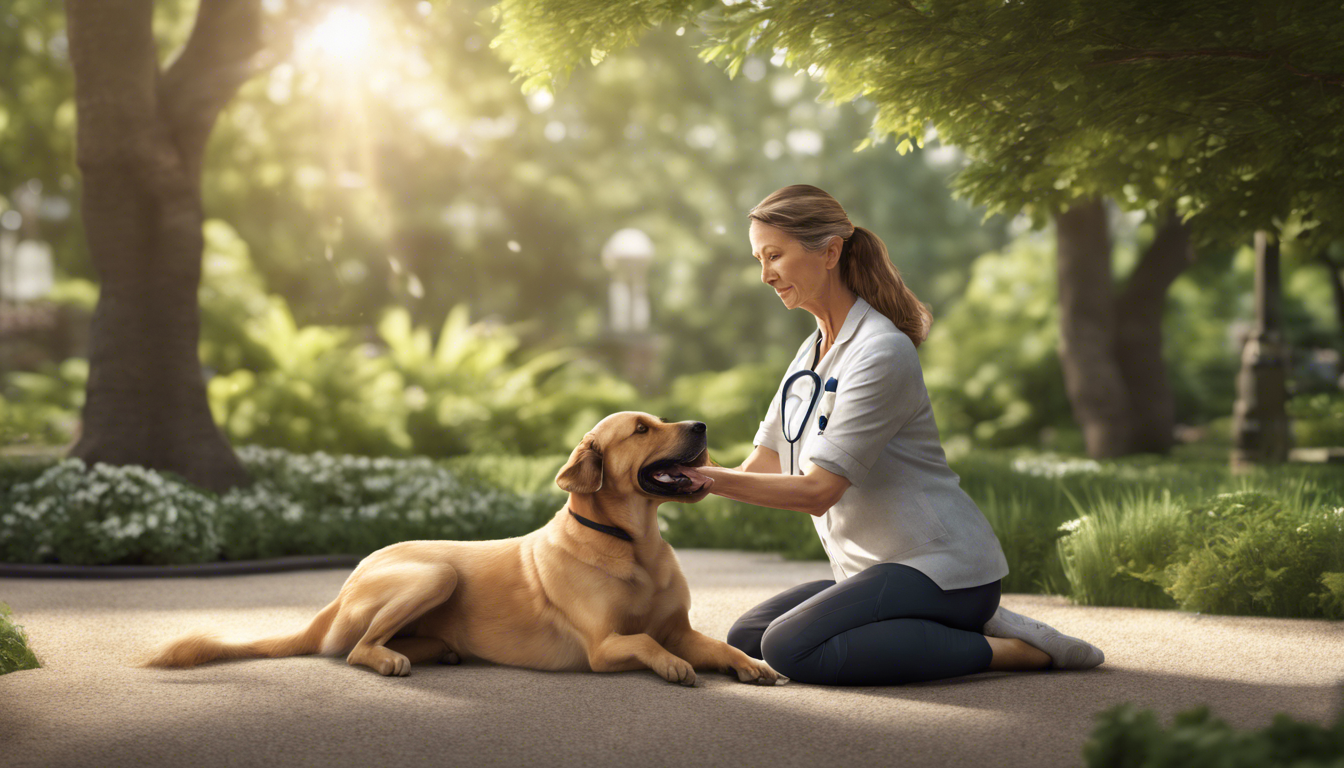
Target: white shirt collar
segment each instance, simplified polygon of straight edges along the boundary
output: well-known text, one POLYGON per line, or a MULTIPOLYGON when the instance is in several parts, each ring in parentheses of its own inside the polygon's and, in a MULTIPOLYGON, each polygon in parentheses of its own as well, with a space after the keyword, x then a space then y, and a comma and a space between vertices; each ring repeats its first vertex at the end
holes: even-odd
MULTIPOLYGON (((849 310, 833 345, 838 345, 848 340, 854 333, 863 316, 868 312, 871 307, 861 296, 856 295, 855 302, 849 310)), ((820 320, 818 319, 818 338, 824 338, 820 320)))

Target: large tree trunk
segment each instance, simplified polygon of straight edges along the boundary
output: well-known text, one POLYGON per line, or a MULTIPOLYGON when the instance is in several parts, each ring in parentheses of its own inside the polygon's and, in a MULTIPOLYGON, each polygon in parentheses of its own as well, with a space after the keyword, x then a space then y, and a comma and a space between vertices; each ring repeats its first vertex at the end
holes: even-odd
POLYGON ((1170 284, 1195 260, 1188 229, 1173 212, 1164 217, 1154 239, 1128 280, 1116 303, 1117 322, 1115 348, 1116 359, 1129 396, 1131 415, 1130 451, 1167 453, 1174 442, 1175 400, 1168 380, 1163 351, 1162 325, 1167 294, 1170 284))
MULTIPOLYGON (((1342 342, 1344 342, 1344 273, 1344 268, 1339 265, 1331 258, 1327 252, 1321 251, 1317 257, 1327 271, 1328 279, 1332 287, 1337 323, 1337 334, 1342 342)), ((1336 364, 1336 375, 1344 380, 1344 344, 1340 344, 1340 354, 1336 364)))
POLYGON ((133 464, 173 472, 200 486, 219 491, 247 482, 247 474, 210 415, 199 359, 199 286, 203 245, 200 173, 206 141, 217 115, 251 72, 249 61, 260 45, 258 0, 201 0, 192 37, 170 69, 160 73, 152 30, 153 0, 67 0, 68 38, 76 85, 78 163, 83 177, 82 214, 92 260, 100 280, 100 297, 91 322, 89 349, 90 370, 80 438, 69 454, 88 463, 133 464))
POLYGON ((1116 323, 1111 270, 1111 244, 1104 207, 1100 199, 1081 201, 1056 217, 1058 284, 1060 311, 1060 357, 1068 396, 1072 405, 1075 419, 1082 429, 1088 454, 1095 458, 1118 456, 1130 452, 1130 399, 1114 350, 1116 323))

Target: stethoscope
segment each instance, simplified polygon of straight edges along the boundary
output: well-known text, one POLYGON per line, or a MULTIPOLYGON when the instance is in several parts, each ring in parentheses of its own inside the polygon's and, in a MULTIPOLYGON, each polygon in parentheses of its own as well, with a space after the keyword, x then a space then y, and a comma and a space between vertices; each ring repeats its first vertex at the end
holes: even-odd
MULTIPOLYGON (((780 399, 780 418, 785 438, 790 446, 790 475, 796 474, 794 459, 794 453, 795 443, 800 440, 822 395, 821 377, 813 371, 804 369, 797 372, 788 377, 784 384, 780 399), (812 392, 807 404, 806 409, 800 422, 796 422, 797 428, 791 437, 785 405, 790 396, 790 391, 797 380, 808 377, 812 386, 812 392)), ((795 415, 802 406, 801 401, 803 397, 799 396, 800 402, 794 410, 795 415)))

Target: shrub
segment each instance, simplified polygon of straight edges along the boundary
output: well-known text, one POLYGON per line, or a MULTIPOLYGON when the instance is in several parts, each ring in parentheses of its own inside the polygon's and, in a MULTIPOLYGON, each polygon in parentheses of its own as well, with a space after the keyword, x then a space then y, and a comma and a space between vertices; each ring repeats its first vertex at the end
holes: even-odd
POLYGON ((1190 503, 1177 502, 1165 491, 1160 497, 1150 493, 1098 500, 1085 515, 1065 525, 1067 535, 1059 541, 1059 555, 1069 579, 1073 599, 1082 604, 1169 608, 1212 613, 1344 619, 1344 508, 1322 508, 1319 498, 1303 484, 1290 498, 1251 489, 1224 493, 1190 503))
POLYGON ((211 502, 190 486, 137 466, 117 467, 97 463, 88 472, 80 459, 65 459, 47 470, 33 481, 21 483, 10 490, 9 508, 0 515, 0 557, 9 562, 57 562, 69 564, 164 564, 197 562, 213 560, 220 544, 211 518, 211 502))
POLYGON ((16 625, 11 621, 12 609, 6 604, 0 601, 0 675, 22 670, 39 668, 40 664, 35 655, 28 645, 26 636, 21 625, 16 625))
POLYGON ((1153 709, 1140 710, 1126 702, 1106 710, 1097 716, 1098 723, 1083 748, 1084 763, 1090 768, 1186 768, 1190 766, 1219 766, 1223 768, 1334 768, 1344 763, 1344 710, 1331 726, 1299 722, 1284 713, 1277 714, 1270 726, 1258 731, 1237 731, 1221 719, 1213 718, 1207 704, 1176 714, 1170 728, 1160 727, 1153 709))
POLYGON ((473 481, 465 481, 427 459, 402 460, 360 457, 305 456, 252 446, 237 450, 254 483, 217 495, 141 467, 98 464, 88 471, 78 458, 58 462, 34 479, 19 482, 8 488, 8 507, 0 515, 0 561, 81 564, 166 564, 307 554, 366 553, 398 541, 417 539, 490 539, 519 535, 538 527, 554 510, 549 497, 516 494, 473 481))
POLYGON ((1184 540, 1185 556, 1166 567, 1162 582, 1184 610, 1231 614, 1344 619, 1344 591, 1338 581, 1344 578, 1344 508, 1297 511, 1281 499, 1254 490, 1221 494, 1191 507, 1184 540))
POLYGON ((1333 392, 1294 397, 1288 402, 1287 410, 1292 422, 1293 431, 1296 444, 1303 447, 1319 447, 1344 446, 1344 392, 1333 392))

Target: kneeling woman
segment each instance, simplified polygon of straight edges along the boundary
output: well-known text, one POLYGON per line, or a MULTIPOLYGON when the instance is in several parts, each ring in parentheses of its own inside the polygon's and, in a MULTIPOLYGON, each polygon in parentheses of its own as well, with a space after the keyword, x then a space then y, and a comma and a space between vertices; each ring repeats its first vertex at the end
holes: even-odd
POLYGON ((817 187, 796 184, 773 193, 750 211, 750 242, 766 283, 789 309, 802 308, 816 316, 818 328, 800 347, 755 438, 755 450, 739 468, 702 467, 697 470, 714 479, 712 493, 751 504, 811 513, 836 578, 798 585, 749 610, 731 629, 726 641, 796 681, 832 685, 882 685, 944 678, 990 670, 1095 667, 1104 660, 1099 648, 999 606, 1001 583, 1009 568, 995 533, 948 466, 940 443, 916 350, 927 334, 932 314, 904 284, 876 235, 851 223, 839 202, 817 187), (785 382, 796 375, 804 380, 785 390, 785 382))

